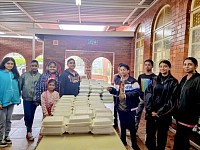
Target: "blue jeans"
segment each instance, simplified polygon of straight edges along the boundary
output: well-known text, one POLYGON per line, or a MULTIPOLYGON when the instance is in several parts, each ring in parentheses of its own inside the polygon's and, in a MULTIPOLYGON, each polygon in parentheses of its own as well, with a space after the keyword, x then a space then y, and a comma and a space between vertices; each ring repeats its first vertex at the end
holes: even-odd
POLYGON ((127 146, 126 137, 126 129, 129 129, 130 131, 130 133, 132 145, 133 148, 136 144, 137 146, 136 135, 136 131, 134 127, 135 127, 135 117, 136 111, 128 112, 118 110, 119 117, 121 130, 121 140, 125 146, 126 144, 127 146))
POLYGON ((24 100, 23 102, 24 110, 24 118, 26 129, 27 127, 27 132, 32 132, 32 128, 35 112, 37 106, 34 104, 34 101, 28 101, 24 100))
POLYGON ((136 111, 135 122, 135 126, 136 132, 137 132, 141 118, 144 107, 144 100, 140 99, 140 103, 138 105, 138 109, 136 111))
POLYGON ((3 136, 8 137, 11 129, 11 119, 14 107, 14 105, 10 105, 6 107, 2 107, 4 108, 0 110, 0 140, 1 142, 4 138, 5 137, 3 136))

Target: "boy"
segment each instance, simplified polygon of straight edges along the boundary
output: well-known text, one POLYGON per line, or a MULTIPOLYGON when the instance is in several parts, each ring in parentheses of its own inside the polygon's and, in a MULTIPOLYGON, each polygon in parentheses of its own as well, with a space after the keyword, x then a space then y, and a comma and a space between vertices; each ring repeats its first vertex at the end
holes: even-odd
POLYGON ((119 115, 121 130, 121 140, 125 146, 127 145, 126 138, 126 129, 129 129, 130 131, 132 146, 133 149, 136 150, 140 150, 140 149, 137 144, 136 137, 136 132, 134 127, 132 126, 135 125, 135 116, 138 104, 140 100, 139 99, 140 93, 140 88, 138 82, 133 78, 129 76, 129 66, 125 64, 121 64, 120 69, 120 74, 121 78, 116 79, 116 88, 108 87, 107 90, 112 94, 116 96, 116 102, 117 110, 119 115))
MULTIPOLYGON (((143 96, 146 89, 151 82, 154 77, 156 76, 152 71, 153 65, 153 61, 150 59, 144 61, 144 74, 140 74, 138 78, 138 82, 142 91, 142 94, 143 96)), ((138 106, 138 108, 136 112, 135 123, 136 132, 137 132, 141 117, 144 107, 144 98, 143 98, 144 96, 139 97, 141 98, 140 102, 138 106)))
POLYGON ((27 130, 27 134, 26 136, 27 140, 32 141, 34 141, 34 139, 32 135, 32 126, 35 112, 36 108, 39 104, 35 102, 35 87, 40 76, 41 75, 38 71, 39 64, 37 60, 32 60, 30 65, 31 71, 23 73, 20 78, 19 80, 20 86, 20 91, 22 91, 22 95, 24 110, 24 119, 27 130))

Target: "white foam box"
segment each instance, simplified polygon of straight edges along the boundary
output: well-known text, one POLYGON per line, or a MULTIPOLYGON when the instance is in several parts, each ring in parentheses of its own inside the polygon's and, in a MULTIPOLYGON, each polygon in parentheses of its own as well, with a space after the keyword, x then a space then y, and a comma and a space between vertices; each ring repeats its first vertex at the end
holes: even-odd
POLYGON ((94 134, 111 134, 115 133, 114 128, 112 127, 109 127, 105 128, 94 128, 90 131, 94 134))
POLYGON ((75 116, 84 115, 89 115, 90 117, 94 117, 94 114, 92 110, 87 110, 81 109, 83 110, 76 109, 76 111, 75 109, 73 113, 75 116))
POLYGON ((74 98, 74 95, 64 95, 61 97, 61 99, 64 98, 62 99, 67 98, 74 98))
POLYGON ((83 115, 79 116, 70 116, 69 120, 69 124, 80 123, 91 123, 91 119, 89 115, 83 115))
POLYGON ((65 126, 61 127, 51 127, 47 128, 43 127, 41 129, 41 134, 44 135, 63 135, 61 134, 65 133, 65 126))
POLYGON ((66 132, 71 133, 69 134, 74 133, 87 133, 91 131, 91 128, 88 126, 69 126, 66 128, 66 132))
POLYGON ((63 126, 64 122, 64 117, 62 116, 48 116, 44 118, 42 122, 42 126, 63 126))
POLYGON ((94 111, 96 113, 112 113, 112 111, 108 108, 95 108, 94 111))
POLYGON ((92 120, 92 124, 93 128, 95 126, 99 127, 97 126, 112 126, 113 124, 113 122, 108 118, 96 118, 92 120))

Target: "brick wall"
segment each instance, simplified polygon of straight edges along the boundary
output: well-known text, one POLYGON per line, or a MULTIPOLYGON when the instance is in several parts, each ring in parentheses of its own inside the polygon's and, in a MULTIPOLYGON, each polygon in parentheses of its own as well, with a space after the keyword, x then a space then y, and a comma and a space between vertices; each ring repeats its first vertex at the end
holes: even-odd
MULTIPOLYGON (((173 21, 172 30, 172 42, 170 52, 170 60, 172 64, 172 74, 177 78, 180 80, 184 74, 182 67, 183 61, 188 55, 189 34, 189 24, 190 16, 189 11, 191 7, 191 1, 189 0, 160 0, 157 2, 136 21, 131 27, 134 32, 137 28, 139 24, 140 24, 144 25, 145 29, 145 33, 144 54, 144 60, 147 59, 152 58, 152 49, 153 35, 153 31, 155 20, 158 14, 162 7, 168 4, 171 8, 172 12, 172 23, 173 21)), ((133 42, 132 58, 134 58, 134 39, 133 42)))
MULTIPOLYGON (((28 68, 26 69, 29 69, 29 67, 28 67, 32 59, 32 40, 30 39, 13 38, 0 38, 0 60, 2 60, 7 54, 12 53, 18 53, 23 56, 26 61, 26 65, 28 68)), ((42 55, 42 43, 37 41, 36 42, 36 57, 40 55, 42 55)))
POLYGON ((72 56, 78 56, 84 60, 85 64, 85 72, 90 79, 91 75, 92 63, 96 58, 100 57, 104 57, 108 59, 111 63, 113 67, 114 64, 114 71, 117 72, 117 67, 119 63, 125 63, 129 65, 130 65, 131 59, 131 50, 132 38, 125 38, 103 37, 90 37, 68 36, 55 36, 45 35, 44 38, 44 61, 45 65, 48 61, 53 60, 57 62, 61 65, 61 69, 63 70, 65 65, 65 58, 72 56), (53 45, 53 40, 58 40, 58 45, 53 45))

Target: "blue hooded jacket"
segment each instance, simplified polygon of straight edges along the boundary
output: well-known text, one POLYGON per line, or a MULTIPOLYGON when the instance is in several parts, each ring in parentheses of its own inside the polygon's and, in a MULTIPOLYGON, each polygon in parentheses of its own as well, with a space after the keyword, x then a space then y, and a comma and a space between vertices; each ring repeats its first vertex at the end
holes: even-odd
POLYGON ((11 72, 9 72, 5 70, 0 70, 0 105, 2 105, 4 107, 8 106, 12 104, 19 104, 21 103, 20 98, 19 88, 19 84, 17 79, 14 79, 14 74, 11 72))

